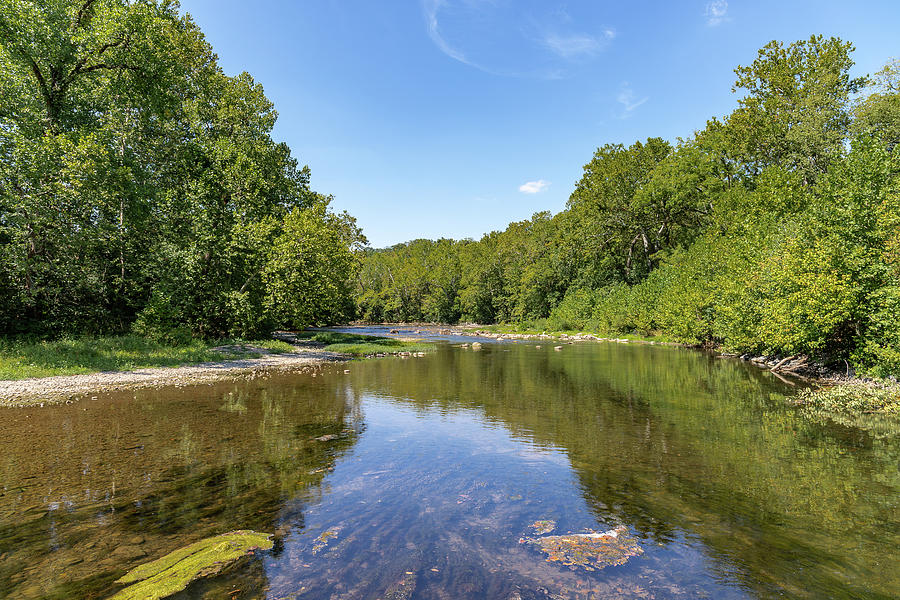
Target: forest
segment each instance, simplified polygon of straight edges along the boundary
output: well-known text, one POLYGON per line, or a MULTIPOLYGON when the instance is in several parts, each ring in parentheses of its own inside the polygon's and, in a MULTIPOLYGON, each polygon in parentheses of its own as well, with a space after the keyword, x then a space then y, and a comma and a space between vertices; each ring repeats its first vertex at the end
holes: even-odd
POLYGON ((736 109, 730 114, 712 118, 690 137, 672 142, 660 138, 598 147, 560 214, 540 213, 476 240, 418 240, 372 250, 352 215, 331 209, 331 197, 311 189, 310 172, 271 134, 278 114, 258 83, 248 74, 225 75, 199 27, 172 2, 105 0, 51 0, 35 11, 31 2, 0 3, 0 330, 9 336, 107 335, 131 332, 167 343, 224 336, 261 336, 273 330, 360 320, 371 321, 513 323, 540 330, 586 330, 608 334, 660 335, 682 342, 745 352, 812 355, 881 376, 900 373, 900 150, 900 61, 892 60, 872 76, 852 77, 852 43, 817 35, 794 43, 770 42, 748 65, 735 68, 736 109))
POLYGON ((764 46, 749 65, 735 68, 736 110, 721 118, 711 118, 700 132, 672 143, 661 138, 602 146, 591 156, 562 213, 542 212, 476 240, 420 239, 379 250, 367 249, 354 287, 359 318, 370 321, 513 323, 536 330, 578 330, 612 334, 660 335, 683 343, 716 346, 735 351, 785 355, 806 354, 881 376, 900 373, 900 150, 900 60, 891 60, 874 76, 852 77, 852 44, 834 37, 815 36, 789 44, 774 41, 764 46))
POLYGON ((209 43, 191 18, 180 14, 177 2, 105 0, 47 0, 38 11, 31 2, 0 2, 0 332, 49 338, 69 333, 103 335, 130 332, 172 343, 203 337, 261 335, 276 326, 296 328, 352 318, 351 282, 364 237, 351 216, 330 210, 330 197, 311 190, 310 174, 272 134, 277 114, 258 83, 247 73, 225 76, 209 43))

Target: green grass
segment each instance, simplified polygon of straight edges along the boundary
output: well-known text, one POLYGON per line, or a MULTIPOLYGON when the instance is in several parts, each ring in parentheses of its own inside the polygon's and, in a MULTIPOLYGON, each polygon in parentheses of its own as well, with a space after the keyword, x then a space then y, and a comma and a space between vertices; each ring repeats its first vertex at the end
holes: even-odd
MULTIPOLYGON (((0 380, 12 380, 59 375, 83 374, 104 371, 121 371, 152 367, 165 367, 242 358, 258 357, 260 353, 239 350, 224 352, 212 350, 215 346, 222 345, 224 341, 208 342, 196 340, 184 345, 171 346, 158 343, 137 335, 65 338, 50 341, 46 340, 0 338, 0 380)), ((264 348, 277 353, 293 350, 292 346, 284 342, 267 340, 240 343, 264 348)))
POLYGON ((215 346, 235 346, 239 348, 241 353, 246 353, 249 355, 261 356, 255 349, 263 348, 272 354, 280 354, 296 352, 297 348, 290 344, 284 341, 271 339, 267 340, 248 340, 228 338, 215 341, 215 346))
POLYGON ((309 331, 298 334, 298 338, 319 342, 325 344, 324 350, 357 356, 367 356, 382 353, 417 352, 425 352, 433 350, 435 346, 430 343, 406 341, 392 338, 333 332, 321 332, 309 331))

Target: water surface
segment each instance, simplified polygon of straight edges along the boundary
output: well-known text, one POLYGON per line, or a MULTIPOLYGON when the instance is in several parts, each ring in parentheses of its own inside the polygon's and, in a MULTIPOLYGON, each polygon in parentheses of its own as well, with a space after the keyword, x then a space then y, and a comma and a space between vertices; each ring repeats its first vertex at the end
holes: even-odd
POLYGON ((605 344, 545 345, 523 342, 485 345, 479 353, 447 343, 425 358, 388 358, 321 367, 315 374, 284 375, 211 385, 112 393, 63 407, 0 410, 0 598, 107 598, 120 588, 113 581, 129 569, 205 537, 237 528, 275 533, 276 546, 214 579, 194 583, 179 598, 892 598, 900 595, 900 436, 882 427, 877 433, 802 416, 787 400, 796 389, 749 365, 699 352, 654 346, 605 344), (644 551, 623 564, 591 572, 552 562, 524 538, 536 536, 532 523, 554 520, 557 534, 603 531, 623 525, 644 551))

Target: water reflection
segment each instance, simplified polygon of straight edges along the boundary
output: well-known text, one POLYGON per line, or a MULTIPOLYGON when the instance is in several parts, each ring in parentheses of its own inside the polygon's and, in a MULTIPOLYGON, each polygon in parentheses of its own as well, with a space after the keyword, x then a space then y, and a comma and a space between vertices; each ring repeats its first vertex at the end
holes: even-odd
POLYGON ((0 418, 0 451, 3 458, 0 503, 0 598, 105 598, 115 589, 112 581, 131 567, 208 536, 242 527, 277 532, 286 498, 303 503, 318 501, 322 479, 358 438, 363 426, 345 388, 324 385, 306 376, 276 383, 261 381, 147 391, 136 394, 123 394, 61 407, 7 411, 0 418), (314 439, 334 435, 325 442, 314 439))
POLYGON ((900 436, 889 422, 869 430, 852 423, 807 420, 785 401, 792 389, 756 368, 701 353, 667 348, 611 345, 568 345, 560 352, 524 344, 485 345, 480 353, 445 345, 429 358, 366 361, 317 373, 218 385, 123 394, 53 409, 5 411, 0 417, 0 596, 23 598, 105 598, 118 588, 111 582, 129 568, 204 537, 243 527, 276 534, 276 549, 213 580, 196 583, 182 598, 434 598, 664 598, 821 597, 884 598, 900 596, 900 468, 900 436), (547 562, 534 545, 518 543, 538 520, 555 520, 558 533, 607 530, 622 525, 637 537, 644 552, 626 563, 591 573, 547 562))
MULTIPOLYGON (((398 370, 385 363, 369 363, 365 372, 355 371, 354 389, 386 394, 424 410, 451 412, 460 408, 480 410, 488 421, 499 422, 521 439, 564 449, 584 497, 599 522, 625 522, 654 543, 672 546, 685 537, 710 558, 709 572, 761 598, 779 594, 795 597, 894 597, 900 594, 900 521, 900 447, 898 435, 880 435, 839 424, 806 420, 787 404, 784 394, 790 388, 755 367, 697 352, 633 346, 568 346, 561 352, 509 345, 485 347, 481 354, 447 349, 437 360, 410 362, 398 370)), ((676 560, 668 570, 681 568, 676 560)))

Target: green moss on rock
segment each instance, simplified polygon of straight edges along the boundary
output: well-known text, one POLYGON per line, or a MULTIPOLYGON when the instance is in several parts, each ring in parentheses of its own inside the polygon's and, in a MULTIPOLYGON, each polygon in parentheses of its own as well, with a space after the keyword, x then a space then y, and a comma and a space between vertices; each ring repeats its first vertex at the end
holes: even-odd
POLYGON ((267 550, 273 547, 271 535, 248 530, 239 530, 205 539, 168 554, 157 560, 138 566, 116 581, 123 584, 135 583, 115 594, 110 600, 160 600, 185 589, 193 580, 218 574, 237 560, 257 549, 267 550))

